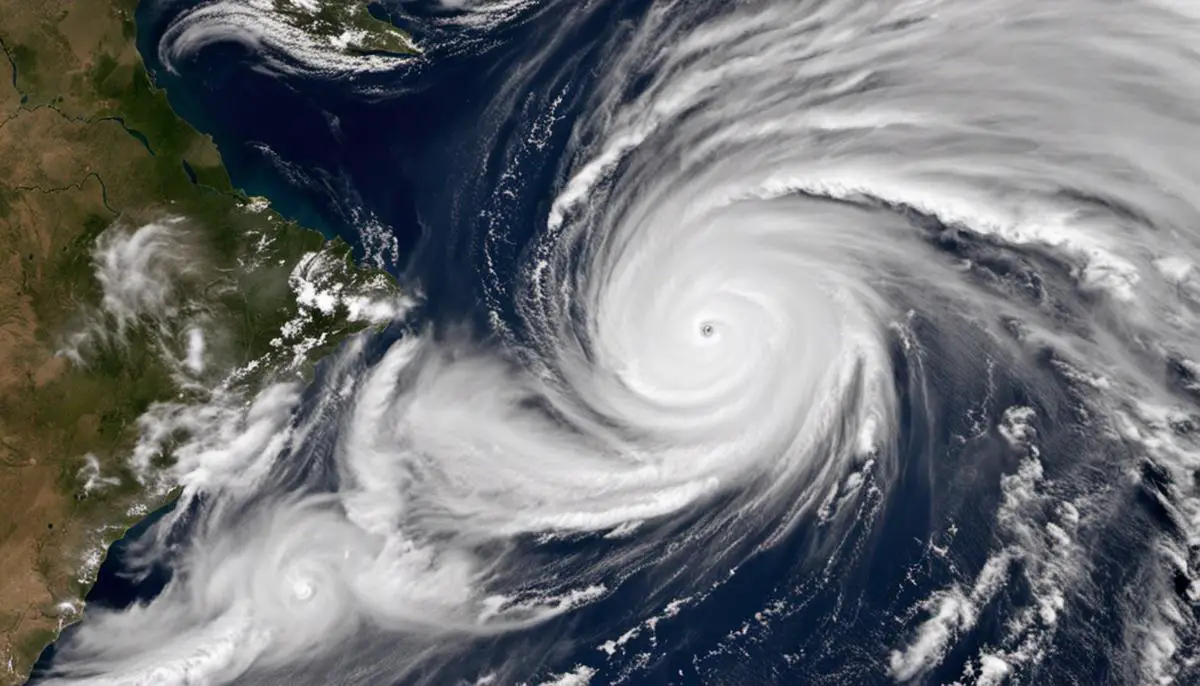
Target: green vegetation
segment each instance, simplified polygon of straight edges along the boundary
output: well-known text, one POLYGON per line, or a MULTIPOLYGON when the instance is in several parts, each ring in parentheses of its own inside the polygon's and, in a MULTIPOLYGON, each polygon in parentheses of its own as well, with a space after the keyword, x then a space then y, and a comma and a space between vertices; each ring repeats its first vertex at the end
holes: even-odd
POLYGON ((343 49, 350 54, 379 54, 410 55, 418 52, 408 35, 389 22, 374 17, 363 0, 324 0, 320 2, 302 2, 298 0, 274 0, 274 8, 277 14, 285 18, 289 24, 310 34, 343 45, 343 49))
MULTIPOLYGON (((72 338, 105 323, 94 257, 98 238, 115 226, 131 232, 149 223, 172 221, 185 240, 187 271, 171 286, 189 311, 202 311, 211 332, 208 376, 217 378, 254 360, 260 371, 241 382, 248 395, 271 374, 307 375, 305 363, 366 325, 350 320, 344 307, 327 314, 304 310, 295 300, 288 278, 313 252, 322 255, 323 275, 352 292, 364 289, 395 296, 394 283, 351 262, 348 246, 300 227, 234 188, 212 142, 178 117, 149 78, 133 45, 135 0, 0 0, 0 155, 6 162, 0 169, 0 579, 0 666, 12 659, 13 672, 0 672, 0 683, 18 683, 40 651, 75 614, 62 612, 63 604, 77 606, 88 585, 79 581, 85 555, 116 538, 145 511, 166 503, 171 494, 149 495, 139 485, 126 459, 138 433, 137 419, 156 402, 189 400, 192 392, 178 387, 163 349, 182 324, 143 314, 120 339, 94 335, 84 347, 80 365, 59 354, 72 338), (98 462, 100 475, 120 482, 87 491, 81 477, 90 456, 98 462), (297 340, 317 340, 299 365, 290 344, 297 340), (292 323, 290 337, 279 335, 285 323, 292 323)), ((362 3, 338 1, 306 21, 310 31, 371 30, 355 50, 408 51, 405 34, 369 15, 362 3)))

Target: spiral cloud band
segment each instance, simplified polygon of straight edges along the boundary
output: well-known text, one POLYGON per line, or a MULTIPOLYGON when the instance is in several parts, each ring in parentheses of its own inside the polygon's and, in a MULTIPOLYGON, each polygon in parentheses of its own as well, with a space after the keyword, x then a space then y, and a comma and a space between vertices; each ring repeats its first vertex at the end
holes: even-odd
MULTIPOLYGON (((514 160, 541 149, 547 120, 569 140, 529 245, 506 253, 509 227, 497 210, 476 239, 492 332, 423 323, 356 341, 340 353, 306 396, 269 389, 230 434, 229 444, 203 453, 212 462, 249 454, 267 477, 190 480, 181 514, 146 546, 168 546, 171 526, 187 527, 167 589, 147 605, 89 616, 57 656, 51 681, 113 683, 384 683, 446 683, 447 674, 493 684, 635 673, 605 662, 726 586, 746 566, 802 535, 786 562, 810 577, 765 605, 729 642, 801 612, 868 558, 901 507, 990 521, 988 533, 921 598, 879 601, 895 622, 858 633, 868 664, 857 681, 922 679, 953 656, 967 683, 995 683, 1018 672, 1063 677, 1042 664, 1057 641, 1080 640, 1069 616, 1092 606, 1093 542, 1118 536, 1154 541, 1118 602, 1129 618, 1105 649, 1122 680, 1165 683, 1197 673, 1195 545, 1200 542, 1196 426, 1200 232, 1200 12, 1173 2, 903 0, 889 3, 810 0, 729 4, 655 3, 595 47, 600 62, 569 127, 554 115, 560 96, 506 141, 514 160), (627 617, 630 629, 599 645, 590 664, 541 663, 492 647, 544 625, 589 611, 633 588, 651 610, 627 617), (1167 527, 1157 533, 1115 528, 1149 474, 1167 527), (992 642, 955 647, 1001 602, 1013 613, 992 642), (454 666, 471 649, 487 666, 469 675, 454 666), (1001 489, 992 500, 964 495, 985 482, 1001 489)), ((504 3, 503 22, 553 20, 565 32, 595 18, 596 7, 504 3)), ((466 4, 440 20, 438 37, 483 29, 488 3, 466 4)), ((951 554, 954 525, 929 533, 927 567, 951 554)), ((497 109, 527 89, 532 68, 513 69, 497 109)), ((498 208, 511 196, 504 174, 487 178, 498 208)), ((204 35, 201 12, 172 34, 204 35)), ((530 60, 551 60, 554 38, 530 60)))

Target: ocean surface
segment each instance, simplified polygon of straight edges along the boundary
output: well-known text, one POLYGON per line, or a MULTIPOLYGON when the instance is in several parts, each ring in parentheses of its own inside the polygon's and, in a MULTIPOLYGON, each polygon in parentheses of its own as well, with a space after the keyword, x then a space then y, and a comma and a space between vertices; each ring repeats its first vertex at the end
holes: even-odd
POLYGON ((268 455, 269 479, 184 498, 185 513, 160 513, 113 547, 87 603, 98 609, 42 656, 34 683, 655 684, 1185 684, 1200 679, 1198 445, 1200 208, 1200 166, 1188 151, 1200 142, 1200 19, 1169 3, 905 2, 381 2, 371 10, 410 32, 425 52, 417 58, 331 56, 270 28, 270 2, 145 0, 138 10, 139 50, 178 113, 216 141, 235 184, 302 224, 351 242, 360 261, 388 269, 420 302, 405 319, 336 353, 286 412, 289 445, 268 455))

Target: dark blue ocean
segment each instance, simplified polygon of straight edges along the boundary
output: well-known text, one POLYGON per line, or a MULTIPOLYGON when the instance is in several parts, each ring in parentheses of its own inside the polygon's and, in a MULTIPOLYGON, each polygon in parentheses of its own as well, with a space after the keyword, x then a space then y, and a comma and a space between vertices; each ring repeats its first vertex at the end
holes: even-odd
MULTIPOLYGON (((182 117, 215 140, 236 187, 267 198, 283 216, 353 244, 360 259, 370 251, 361 238, 368 217, 395 237, 399 258, 384 265, 404 286, 419 287, 424 296, 416 318, 436 329, 469 327, 482 346, 492 344, 486 302, 511 315, 519 268, 572 163, 573 123, 598 87, 602 57, 618 48, 655 4, 647 0, 600 2, 585 22, 563 23, 570 3, 549 4, 529 20, 492 28, 458 44, 444 39, 441 19, 454 12, 435 3, 387 1, 371 7, 433 49, 413 68, 334 79, 264 69, 259 52, 239 41, 215 42, 173 63, 175 74, 157 56, 162 33, 189 2, 149 0, 138 11, 138 45, 154 78, 182 117), (485 265, 482 243, 502 223, 503 238, 485 265), (513 89, 513 73, 535 64, 513 89)), ((1046 480, 1079 478, 1071 453, 1092 443, 1086 432, 1077 429, 1079 403, 1071 393, 1004 366, 955 368, 957 337, 917 320, 912 329, 923 343, 917 356, 896 338, 891 351, 901 428, 894 440, 897 474, 853 505, 862 511, 846 529, 831 533, 814 517, 803 519, 780 544, 758 550, 755 540, 727 541, 728 547, 754 549, 728 578, 689 578, 689 565, 709 573, 702 560, 683 560, 670 575, 651 567, 633 574, 605 599, 525 630, 465 639, 460 659, 396 683, 471 684, 497 665, 518 661, 530 684, 587 667, 593 684, 892 684, 888 659, 922 620, 938 612, 937 593, 947 588, 967 589, 1002 541, 993 517, 1003 498, 1001 478, 1018 470, 1025 456, 993 429, 978 430, 978 419, 1017 406, 1036 408, 1046 480), (663 601, 687 596, 679 612, 663 611, 663 601), (642 629, 619 644, 599 648, 638 626, 642 629)), ((1119 510, 1122 523, 1087 541, 1087 560, 1096 570, 1084 597, 1068 596, 1059 611, 1077 619, 1048 634, 1038 648, 1053 656, 1024 673, 1024 684, 1120 683, 1106 644, 1121 641, 1120 607, 1095 600, 1133 584, 1134 568, 1125 565, 1153 545, 1145 533, 1169 526, 1153 492, 1161 477, 1148 466, 1144 487, 1128 491, 1119 510)), ((915 678, 921 683, 955 683, 976 654, 998 644, 1012 615, 1038 592, 1023 582, 1018 559, 1008 582, 965 623, 938 664, 915 678)), ((156 517, 113 546, 86 601, 90 607, 123 608, 152 599, 170 579, 169 561, 130 576, 124 552, 156 517)), ((962 235, 953 238, 939 228, 940 251, 986 264, 1003 279, 1038 270, 1048 285, 1065 277, 1036 255, 1016 256, 962 235)), ((557 552, 580 562, 607 555, 607 541, 581 536, 556 542, 557 552)), ((667 541, 693 523, 686 518, 646 527, 667 541)), ((51 668, 56 650, 44 653, 32 684, 51 668)), ((401 332, 390 330, 374 343, 381 353, 401 332)), ((1049 351, 1038 363, 1050 375, 1056 361, 1049 351)))

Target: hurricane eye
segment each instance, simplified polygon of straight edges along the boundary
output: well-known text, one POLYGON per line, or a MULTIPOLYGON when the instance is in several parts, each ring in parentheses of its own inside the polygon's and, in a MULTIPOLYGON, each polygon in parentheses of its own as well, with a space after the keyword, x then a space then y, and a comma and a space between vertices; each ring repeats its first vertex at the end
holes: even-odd
POLYGON ((707 337, 712 337, 715 332, 713 325, 709 323, 704 323, 701 327, 700 332, 702 336, 707 337))

